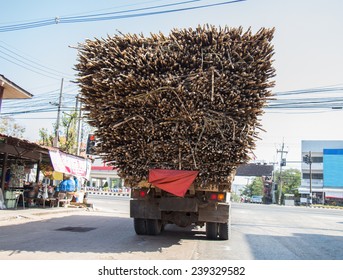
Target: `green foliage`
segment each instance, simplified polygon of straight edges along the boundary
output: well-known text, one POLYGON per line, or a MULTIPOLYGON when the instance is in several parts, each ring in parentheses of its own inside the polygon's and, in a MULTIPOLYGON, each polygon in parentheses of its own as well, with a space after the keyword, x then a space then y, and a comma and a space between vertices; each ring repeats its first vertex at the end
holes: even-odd
POLYGON ((62 126, 64 129, 64 139, 62 138, 65 141, 60 141, 60 149, 66 152, 71 153, 76 153, 77 147, 77 113, 76 111, 71 114, 68 114, 64 113, 62 117, 62 126))
POLYGON ((282 195, 287 194, 293 194, 297 197, 299 195, 298 190, 301 184, 301 171, 297 169, 285 169, 287 170, 283 170, 280 178, 280 171, 275 172, 275 177, 274 181, 280 184, 280 180, 282 184, 282 195))
POLYGON ((264 188, 263 186, 263 182, 261 177, 255 177, 252 183, 251 183, 246 186, 245 187, 242 192, 242 195, 249 197, 250 197, 254 195, 263 195, 264 188))
POLYGON ((108 191, 109 189, 108 183, 107 180, 103 186, 103 190, 105 191, 108 191))
POLYGON ((287 169, 282 171, 282 172, 280 176, 280 171, 276 171, 274 174, 274 182, 278 183, 278 188, 276 192, 276 197, 278 201, 281 205, 284 199, 284 195, 287 194, 294 194, 294 197, 299 197, 300 195, 298 191, 299 188, 301 184, 301 174, 300 170, 296 169, 287 169), (282 189, 281 191, 280 189, 280 185, 282 185, 282 189), (279 202, 279 198, 280 196, 281 200, 279 202))
POLYGON ((0 133, 3 134, 14 137, 22 138, 25 131, 25 127, 21 126, 15 122, 15 120, 11 117, 1 117, 0 122, 0 133))
POLYGON ((39 138, 40 136, 39 144, 45 146, 53 146, 53 140, 54 138, 52 134, 49 134, 48 130, 46 128, 42 128, 40 129, 39 130, 39 138))
POLYGON ((231 193, 231 201, 238 202, 240 202, 240 196, 239 195, 235 193, 231 193))
MULTIPOLYGON (((72 154, 76 154, 77 148, 77 113, 76 111, 71 114, 63 113, 61 123, 61 127, 62 135, 58 139, 59 149, 65 152, 72 154)), ((56 133, 49 133, 47 129, 41 128, 39 131, 39 138, 40 136, 39 143, 42 145, 49 146, 53 146, 53 141, 56 133)), ((54 130, 57 124, 53 124, 54 130)))
MULTIPOLYGON (((60 134, 58 139, 59 149, 65 152, 72 154, 76 154, 78 145, 77 141, 78 135, 77 136, 78 130, 78 113, 75 111, 71 114, 63 112, 59 128, 60 134)), ((52 127, 53 127, 53 132, 49 133, 47 129, 43 128, 39 130, 39 144, 47 146, 53 146, 54 144, 55 133, 56 127, 56 123, 54 123, 52 127)), ((81 129, 81 140, 80 138, 81 143, 87 141, 85 140, 92 129, 87 123, 83 123, 81 129)), ((85 151, 84 149, 80 151, 82 152, 85 151)))
POLYGON ((112 186, 115 187, 121 188, 122 186, 122 180, 119 178, 116 178, 112 179, 112 186))

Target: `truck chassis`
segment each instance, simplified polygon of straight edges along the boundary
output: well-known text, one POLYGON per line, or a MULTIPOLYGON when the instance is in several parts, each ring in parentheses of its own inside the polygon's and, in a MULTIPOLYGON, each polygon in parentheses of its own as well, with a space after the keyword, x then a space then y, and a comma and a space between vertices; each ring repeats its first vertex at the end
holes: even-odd
POLYGON ((134 226, 135 232, 139 235, 159 235, 164 229, 165 225, 170 224, 174 224, 181 227, 186 227, 192 225, 203 227, 206 223, 206 237, 210 240, 228 240, 230 237, 231 225, 230 213, 231 215, 231 205, 228 198, 228 194, 224 192, 216 192, 200 190, 189 190, 184 197, 178 197, 157 188, 132 188, 131 192, 130 209, 130 215, 134 220, 134 226))

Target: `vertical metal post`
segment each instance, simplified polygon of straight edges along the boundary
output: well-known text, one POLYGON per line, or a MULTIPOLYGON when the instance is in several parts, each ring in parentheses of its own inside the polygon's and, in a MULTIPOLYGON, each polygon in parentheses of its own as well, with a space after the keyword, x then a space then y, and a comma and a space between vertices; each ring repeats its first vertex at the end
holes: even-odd
POLYGON ((4 195, 5 187, 5 183, 7 167, 8 153, 5 152, 3 156, 3 164, 2 169, 1 184, 1 188, 3 192, 4 195))
POLYGON ((0 83, 0 111, 1 113, 2 100, 3 98, 4 88, 0 83))
MULTIPOLYGON (((80 105, 78 105, 79 103, 77 103, 76 108, 77 111, 78 109, 78 119, 77 136, 77 155, 80 155, 81 144, 81 101, 80 104, 80 105), (79 108, 77 107, 79 106, 79 108)), ((79 95, 77 95, 77 102, 79 101, 79 95)))
POLYGON ((311 150, 309 153, 309 161, 310 177, 310 204, 312 204, 312 159, 311 150))
POLYGON ((280 166, 280 173, 279 184, 278 188, 279 192, 278 200, 278 204, 281 205, 282 191, 282 167, 283 155, 288 153, 288 152, 284 150, 284 142, 282 143, 282 147, 281 151, 279 150, 277 150, 278 154, 279 152, 281 153, 280 166))
POLYGON ((36 183, 39 183, 39 180, 41 168, 41 158, 37 163, 36 178, 36 183))
POLYGON ((63 87, 63 81, 64 79, 62 77, 61 83, 59 99, 58 108, 57 118, 55 131, 54 146, 54 147, 58 147, 59 145, 58 139, 59 133, 60 114, 61 110, 62 97, 63 87))

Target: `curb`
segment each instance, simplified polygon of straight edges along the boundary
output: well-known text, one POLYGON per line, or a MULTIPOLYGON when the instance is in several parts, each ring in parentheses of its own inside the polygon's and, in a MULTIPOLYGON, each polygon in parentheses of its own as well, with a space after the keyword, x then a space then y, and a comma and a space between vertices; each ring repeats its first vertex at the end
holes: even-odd
POLYGON ((86 207, 77 207, 79 208, 69 207, 65 208, 60 207, 59 210, 56 206, 56 208, 41 208, 23 209, 15 210, 9 209, 1 210, 0 215, 0 222, 2 221, 15 220, 21 218, 26 219, 30 219, 33 217, 38 217, 47 215, 51 215, 63 213, 71 213, 77 211, 88 211, 92 208, 86 207))
POLYGON ((88 191, 86 192, 89 196, 89 194, 93 195, 108 196, 130 196, 130 192, 125 192, 121 193, 117 192, 106 192, 92 191, 88 191))

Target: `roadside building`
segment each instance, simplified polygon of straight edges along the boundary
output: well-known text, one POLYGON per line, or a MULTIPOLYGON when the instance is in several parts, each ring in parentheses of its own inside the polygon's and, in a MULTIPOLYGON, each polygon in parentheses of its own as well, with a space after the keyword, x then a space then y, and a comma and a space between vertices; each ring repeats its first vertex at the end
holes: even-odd
MULTIPOLYGON (((65 153, 56 148, 42 146, 38 144, 22 139, 6 135, 0 134, 0 209, 12 208, 16 207, 21 199, 21 204, 25 209, 25 204, 28 206, 36 206, 42 203, 45 207, 45 202, 49 197, 51 202, 55 192, 59 192, 54 188, 58 186, 64 175, 74 176, 80 184, 85 179, 89 178, 91 166, 91 161, 83 157, 65 153)), ((79 197, 80 188, 74 188, 75 196, 79 197)))
POLYGON ((118 176, 117 169, 104 163, 101 159, 95 159, 92 165, 90 174, 90 178, 88 184, 88 189, 91 190, 103 190, 105 186, 105 190, 110 190, 119 189, 123 187, 123 183, 120 177, 118 176))
MULTIPOLYGON (((54 184, 62 179, 63 174, 67 174, 76 177, 78 182, 89 178, 91 161, 83 157, 65 153, 56 148, 46 147, 30 141, 12 136, 0 133, 0 209, 12 208, 16 208, 20 200, 22 208, 39 204, 43 201, 45 207, 45 202, 49 197, 51 203, 54 192, 54 184)), ((34 96, 1 74, 0 75, 0 112, 3 99, 29 99, 34 96)))
POLYGON ((343 204, 343 141, 327 140, 303 140, 301 148, 302 164, 301 169, 302 175, 301 186, 298 191, 301 195, 301 203, 307 203, 312 193, 312 202, 315 203, 334 202, 343 204))
POLYGON ((1 74, 0 75, 0 113, 1 111, 2 100, 4 99, 30 99, 34 96, 33 95, 22 88, 1 74))

